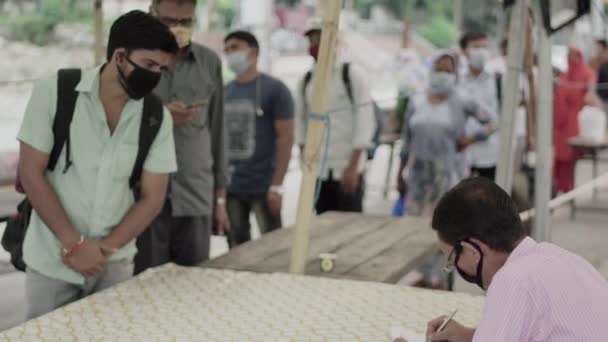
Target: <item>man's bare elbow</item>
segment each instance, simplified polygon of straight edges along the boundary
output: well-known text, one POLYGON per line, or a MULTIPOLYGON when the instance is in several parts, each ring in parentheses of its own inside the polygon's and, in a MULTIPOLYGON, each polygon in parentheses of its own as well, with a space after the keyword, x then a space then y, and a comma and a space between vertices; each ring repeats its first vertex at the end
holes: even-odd
POLYGON ((144 180, 142 183, 142 188, 141 195, 139 201, 144 203, 155 216, 160 214, 165 202, 167 194, 168 187, 168 183, 169 177, 163 175, 163 176, 153 179, 144 180))
POLYGON ((36 186, 36 184, 39 184, 44 181, 45 177, 45 170, 39 170, 36 166, 29 163, 20 161, 18 165, 18 173, 19 181, 28 195, 32 195, 33 190, 36 186))
POLYGON ((156 217, 160 215, 164 204, 164 201, 156 201, 153 205, 151 210, 152 214, 152 217, 156 217))
POLYGON ((165 194, 154 193, 142 191, 142 192, 138 200, 139 204, 147 207, 147 211, 149 211, 151 215, 155 217, 159 215, 161 211, 165 201, 166 192, 165 194))

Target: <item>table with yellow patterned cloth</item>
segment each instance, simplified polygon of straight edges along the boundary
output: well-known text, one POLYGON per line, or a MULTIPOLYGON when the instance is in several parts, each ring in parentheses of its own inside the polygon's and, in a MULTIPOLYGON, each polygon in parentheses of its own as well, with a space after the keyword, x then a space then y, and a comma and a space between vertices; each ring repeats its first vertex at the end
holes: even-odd
POLYGON ((386 341, 390 340, 388 333, 390 327, 401 326, 423 333, 428 320, 458 308, 458 321, 473 326, 479 321, 483 297, 445 292, 438 292, 385 284, 281 274, 264 274, 197 268, 184 268, 173 265, 167 265, 143 274, 115 287, 84 299, 0 334, 0 341, 386 341))

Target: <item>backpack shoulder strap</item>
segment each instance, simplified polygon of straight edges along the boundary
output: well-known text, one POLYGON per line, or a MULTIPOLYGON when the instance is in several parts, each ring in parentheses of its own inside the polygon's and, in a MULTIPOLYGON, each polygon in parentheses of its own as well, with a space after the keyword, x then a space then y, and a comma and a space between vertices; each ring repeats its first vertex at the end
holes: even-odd
POLYGON ((311 70, 309 70, 305 75, 303 81, 301 85, 300 94, 303 106, 304 106, 305 113, 303 114, 307 115, 308 110, 308 106, 307 101, 308 101, 307 96, 307 89, 309 85, 312 80, 313 75, 311 70))
POLYGON ((348 96, 350 101, 353 106, 355 105, 354 97, 352 88, 352 84, 350 74, 350 63, 344 63, 342 67, 342 79, 348 96))
POLYGON ((152 145, 162 125, 164 108, 161 100, 155 94, 149 94, 144 98, 142 115, 140 127, 138 146, 138 150, 133 170, 129 182, 130 189, 134 189, 140 181, 145 161, 152 145))
POLYGON ((307 89, 309 85, 312 80, 312 71, 309 71, 305 74, 304 79, 302 85, 301 93, 302 99, 305 103, 306 101, 307 93, 307 89))
POLYGON ((63 148, 64 144, 66 145, 66 165, 64 170, 66 170, 71 166, 70 147, 70 127, 72 120, 78 95, 76 88, 81 78, 81 69, 63 69, 58 71, 57 92, 57 104, 55 117, 53 123, 53 132, 54 140, 53 147, 50 154, 47 169, 53 172, 63 148))

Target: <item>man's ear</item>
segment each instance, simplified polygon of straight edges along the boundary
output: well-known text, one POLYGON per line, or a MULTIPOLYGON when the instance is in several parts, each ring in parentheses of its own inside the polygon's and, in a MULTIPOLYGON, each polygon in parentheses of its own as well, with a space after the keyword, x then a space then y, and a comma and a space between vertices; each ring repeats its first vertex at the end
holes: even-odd
MULTIPOLYGON (((469 239, 478 246, 479 246, 482 251, 482 253, 487 254, 492 252, 492 248, 490 247, 485 243, 480 240, 473 238, 469 239)), ((474 246, 470 244, 469 244, 473 249, 474 247, 474 246)))
POLYGON ((463 253, 468 254, 474 257, 474 259, 479 260, 481 257, 480 251, 473 245, 473 243, 480 247, 481 251, 485 254, 489 250, 487 245, 480 241, 476 239, 470 239, 470 241, 464 241, 460 242, 461 245, 463 249, 463 253))
POLYGON ((118 63, 122 61, 123 56, 126 50, 123 48, 118 48, 114 50, 111 60, 118 64, 118 63))

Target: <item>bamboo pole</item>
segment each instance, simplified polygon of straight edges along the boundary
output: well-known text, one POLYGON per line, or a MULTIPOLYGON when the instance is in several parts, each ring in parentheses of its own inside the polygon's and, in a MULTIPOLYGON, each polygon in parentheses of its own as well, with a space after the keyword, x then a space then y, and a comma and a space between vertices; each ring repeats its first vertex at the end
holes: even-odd
POLYGON ((461 33, 463 29, 463 0, 454 0, 454 25, 458 32, 461 33))
POLYGON ((402 48, 409 48, 410 46, 410 39, 411 33, 413 30, 413 26, 412 21, 408 17, 404 17, 402 21, 404 30, 402 36, 402 48))
POLYGON ((511 18, 509 38, 507 63, 508 67, 506 78, 505 89, 503 98, 501 122, 500 123, 500 143, 499 158, 497 167, 496 182, 504 190, 510 194, 512 185, 513 175, 513 167, 514 151, 513 147, 514 133, 514 121, 515 113, 519 105, 519 91, 521 72, 520 70, 523 64, 524 57, 526 24, 528 19, 528 8, 529 0, 516 0, 511 18))
POLYGON ((551 189, 553 159, 552 158, 553 112, 553 74, 551 62, 551 39, 548 33, 544 28, 539 28, 539 49, 538 53, 539 63, 539 89, 536 133, 537 139, 537 161, 535 169, 535 210, 537 214, 535 216, 532 235, 537 241, 551 241, 550 226, 550 209, 551 189))
POLYGON ((95 0, 94 4, 95 20, 95 64, 98 65, 102 63, 104 55, 103 32, 103 4, 102 0, 95 0))
MULTIPOLYGON (((325 129, 325 121, 309 119, 308 124, 304 154, 303 173, 295 228, 290 263, 290 273, 304 274, 306 266, 306 259, 309 241, 309 227, 312 216, 315 191, 320 165, 320 156, 322 152, 325 129)), ((332 73, 341 4, 341 0, 325 0, 326 7, 319 54, 314 73, 312 105, 309 107, 312 113, 325 115, 327 101, 329 81, 332 73)))
POLYGON ((207 3, 204 8, 204 13, 200 26, 201 31, 206 33, 210 31, 211 31, 212 25, 213 14, 215 10, 215 0, 207 0, 207 3))

